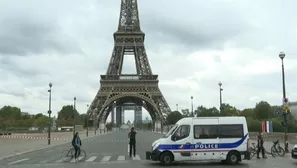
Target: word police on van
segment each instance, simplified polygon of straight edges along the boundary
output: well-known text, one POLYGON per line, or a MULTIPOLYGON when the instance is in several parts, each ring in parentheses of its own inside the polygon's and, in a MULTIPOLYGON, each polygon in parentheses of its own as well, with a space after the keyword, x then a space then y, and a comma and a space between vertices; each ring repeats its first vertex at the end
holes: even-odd
POLYGON ((243 160, 249 160, 250 156, 248 150, 248 139, 249 141, 248 129, 245 117, 200 117, 196 118, 183 118, 178 121, 164 137, 153 142, 151 151, 146 151, 146 160, 159 161, 164 165, 169 165, 175 161, 212 161, 219 160, 233 165, 238 163, 243 160))

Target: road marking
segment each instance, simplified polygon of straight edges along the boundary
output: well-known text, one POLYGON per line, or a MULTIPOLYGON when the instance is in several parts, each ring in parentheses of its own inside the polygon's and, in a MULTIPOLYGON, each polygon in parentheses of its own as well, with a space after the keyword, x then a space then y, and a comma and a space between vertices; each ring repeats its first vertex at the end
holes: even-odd
POLYGON ((51 152, 54 150, 49 150, 47 151, 46 152, 46 153, 51 152))
MULTIPOLYGON (((75 158, 74 158, 70 161, 71 163, 76 162, 75 158)), ((81 155, 79 158, 78 156, 78 161, 82 160, 83 158, 81 155)))
POLYGON ((25 159, 18 160, 10 163, 7 164, 10 165, 18 163, 29 160, 29 158, 25 158, 25 159))
POLYGON ((87 162, 92 162, 98 157, 96 156, 91 156, 90 158, 85 161, 87 162))
POLYGON ((106 162, 110 160, 111 156, 104 156, 101 161, 102 162, 106 162))
POLYGON ((134 155, 136 156, 131 159, 135 160, 140 160, 140 159, 139 155, 134 155))
POLYGON ((118 156, 118 159, 117 160, 121 161, 125 160, 125 156, 118 156))

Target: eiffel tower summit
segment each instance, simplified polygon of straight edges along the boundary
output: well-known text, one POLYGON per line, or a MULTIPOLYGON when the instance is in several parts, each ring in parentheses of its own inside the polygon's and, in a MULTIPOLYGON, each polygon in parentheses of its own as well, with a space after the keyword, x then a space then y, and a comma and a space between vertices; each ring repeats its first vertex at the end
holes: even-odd
POLYGON ((150 115, 153 121, 153 126, 156 131, 161 131, 165 122, 166 117, 171 111, 163 95, 160 90, 158 83, 158 75, 153 74, 146 52, 144 44, 145 34, 141 30, 138 9, 137 0, 121 0, 121 5, 118 29, 113 35, 114 41, 114 46, 107 71, 105 75, 101 75, 100 86, 99 90, 97 93, 88 110, 88 116, 93 118, 97 129, 99 127, 100 131, 105 129, 107 118, 111 112, 112 123, 114 120, 114 115, 113 111, 115 110, 117 120, 124 117, 120 116, 123 115, 119 109, 126 104, 129 103, 139 107, 140 106, 146 109, 150 115), (125 57, 134 55, 136 70, 136 74, 122 74, 123 61, 125 57))

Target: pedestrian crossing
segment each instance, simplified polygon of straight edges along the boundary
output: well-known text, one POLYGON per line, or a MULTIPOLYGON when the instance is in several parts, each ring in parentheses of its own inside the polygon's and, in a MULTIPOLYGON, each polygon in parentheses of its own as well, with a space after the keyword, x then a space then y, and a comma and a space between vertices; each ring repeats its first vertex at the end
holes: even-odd
POLYGON ((24 158, 17 160, 12 161, 6 164, 8 165, 33 164, 44 164, 63 163, 69 163, 84 162, 89 163, 93 162, 106 163, 114 162, 133 161, 141 161, 141 157, 138 155, 136 155, 131 157, 123 155, 110 155, 104 156, 98 155, 100 156, 94 155, 89 155, 91 156, 87 156, 83 161, 82 159, 84 158, 80 157, 79 157, 77 162, 75 159, 71 159, 70 161, 66 162, 61 158, 46 160, 39 160, 35 158, 24 158))

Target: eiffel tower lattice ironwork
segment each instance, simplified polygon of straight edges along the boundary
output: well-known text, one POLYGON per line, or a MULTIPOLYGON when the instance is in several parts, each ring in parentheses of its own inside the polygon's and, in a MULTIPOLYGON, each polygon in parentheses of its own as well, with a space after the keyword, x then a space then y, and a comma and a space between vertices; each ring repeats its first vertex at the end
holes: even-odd
POLYGON ((105 123, 109 114, 113 110, 114 104, 120 105, 124 103, 134 103, 145 108, 151 116, 154 123, 154 127, 156 130, 161 129, 167 116, 171 111, 171 110, 160 90, 158 84, 158 75, 153 74, 148 60, 144 44, 145 34, 141 31, 138 11, 137 0, 121 0, 121 8, 119 20, 118 29, 114 34, 114 46, 108 69, 106 75, 101 75, 100 88, 95 97, 88 110, 88 115, 93 117, 100 129, 105 129, 105 123), (134 55, 136 68, 136 75, 126 74, 122 74, 123 61, 125 56, 130 55, 134 55))

